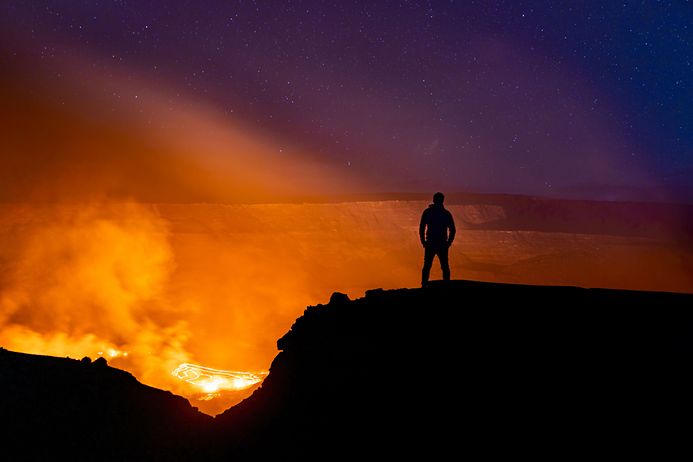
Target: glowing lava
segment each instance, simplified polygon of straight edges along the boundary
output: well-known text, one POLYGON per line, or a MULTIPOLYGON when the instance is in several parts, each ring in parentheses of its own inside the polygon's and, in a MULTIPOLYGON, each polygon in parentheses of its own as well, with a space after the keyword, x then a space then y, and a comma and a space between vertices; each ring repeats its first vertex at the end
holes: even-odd
POLYGON ((129 353, 125 351, 123 351, 110 347, 104 351, 98 351, 98 355, 100 356, 104 356, 104 355, 110 358, 111 359, 121 357, 128 357, 129 353))
POLYGON ((249 388, 263 380, 267 372, 254 373, 238 371, 226 371, 187 363, 183 363, 176 368, 171 374, 177 378, 193 385, 208 394, 208 399, 210 399, 218 392, 224 390, 234 391, 243 390, 249 388))

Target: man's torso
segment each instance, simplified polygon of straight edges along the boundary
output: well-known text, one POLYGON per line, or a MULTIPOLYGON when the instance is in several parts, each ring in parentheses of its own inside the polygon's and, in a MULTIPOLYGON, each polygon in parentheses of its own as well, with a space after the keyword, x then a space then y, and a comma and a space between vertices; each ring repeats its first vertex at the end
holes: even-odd
POLYGON ((448 236, 448 229, 450 225, 450 212, 443 207, 433 206, 435 207, 430 207, 424 211, 424 216, 423 220, 427 227, 426 230, 426 241, 432 244, 435 244, 447 242, 448 236))

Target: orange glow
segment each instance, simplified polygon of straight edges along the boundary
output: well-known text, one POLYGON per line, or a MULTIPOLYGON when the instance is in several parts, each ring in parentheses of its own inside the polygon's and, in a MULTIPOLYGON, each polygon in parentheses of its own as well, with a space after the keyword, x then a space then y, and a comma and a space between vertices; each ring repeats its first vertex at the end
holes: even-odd
MULTIPOLYGON (((372 287, 417 287, 422 256, 417 234, 418 218, 426 203, 393 201, 328 204, 261 204, 251 205, 100 203, 88 205, 0 205, 0 345, 12 350, 77 358, 102 354, 114 366, 130 371, 143 382, 187 397, 204 412, 218 413, 247 396, 264 374, 234 371, 266 371, 276 353, 276 343, 308 305, 327 302, 332 291, 344 292, 354 299, 372 287), (214 364, 223 369, 200 368, 186 372, 199 374, 196 385, 170 373, 185 364, 214 364)), ((452 277, 504 282, 618 287, 636 289, 691 291, 690 251, 650 239, 606 235, 470 229, 506 216, 502 206, 449 205, 458 223, 458 238, 451 249, 452 277)), ((434 264, 432 279, 440 278, 440 269, 434 264)))
POLYGON ((360 223, 352 208, 328 204, 244 205, 147 205, 130 201, 67 205, 0 205, 0 283, 0 345, 12 350, 77 358, 104 356, 111 365, 131 371, 140 381, 187 397, 206 412, 219 412, 243 398, 263 375, 215 375, 199 388, 170 374, 184 363, 221 365, 227 371, 265 371, 276 353, 276 339, 283 335, 307 305, 324 302, 335 289, 358 296, 374 282, 394 288, 418 270, 401 263, 401 252, 383 256, 382 239, 398 242, 371 229, 372 213, 360 223), (335 228, 349 246, 334 239, 335 228), (357 241, 362 250, 352 253, 357 241), (222 391, 240 391, 232 395, 222 391))
POLYGON ((172 372, 173 376, 203 390, 206 393, 211 395, 221 390, 234 390, 234 391, 247 389, 260 382, 267 374, 266 372, 254 373, 235 371, 228 371, 210 368, 187 363, 183 363, 172 372))
MULTIPOLYGON (((140 381, 187 397, 204 412, 215 414, 246 397, 264 374, 233 371, 266 371, 276 353, 276 343, 308 305, 325 303, 334 290, 359 298, 368 289, 418 286, 422 253, 417 234, 419 216, 427 202, 298 203, 296 198, 368 190, 351 174, 272 134, 249 127, 210 104, 191 100, 173 91, 161 90, 162 82, 126 78, 111 68, 85 82, 82 63, 74 62, 60 70, 66 77, 64 87, 50 86, 51 95, 33 90, 48 87, 39 74, 12 69, 0 76, 0 138, 0 345, 11 350, 76 358, 104 356, 111 365, 132 372, 140 381), (206 368, 190 364, 213 364, 228 370, 206 368), (112 94, 122 95, 122 103, 114 102, 112 94), (290 204, 271 203, 275 200, 295 200, 290 204)), ((658 290, 692 291, 691 251, 652 240, 603 235, 478 229, 481 225, 505 218, 502 205, 450 205, 460 231, 451 252, 452 277, 504 282, 564 284, 658 290)), ((441 277, 435 264, 431 278, 441 277)))
POLYGON ((3 144, 0 153, 0 201, 88 201, 106 198, 133 198, 140 202, 254 202, 350 191, 362 181, 348 171, 338 170, 301 146, 288 142, 272 133, 250 125, 211 104, 200 102, 143 75, 136 79, 118 69, 110 69, 102 74, 94 73, 88 81, 83 78, 84 64, 77 59, 64 65, 60 71, 67 78, 56 86, 54 81, 47 92, 41 73, 13 69, 14 73, 0 74, 0 98, 4 102, 0 115, 0 134, 3 144), (113 93, 123 96, 114 100, 113 93))

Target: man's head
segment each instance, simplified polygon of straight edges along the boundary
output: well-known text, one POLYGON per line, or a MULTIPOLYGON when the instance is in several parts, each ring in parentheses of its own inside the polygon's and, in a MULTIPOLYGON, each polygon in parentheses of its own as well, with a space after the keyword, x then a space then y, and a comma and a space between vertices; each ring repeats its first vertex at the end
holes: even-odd
POLYGON ((433 196, 433 203, 435 204, 442 205, 444 201, 444 194, 440 192, 436 192, 433 196))

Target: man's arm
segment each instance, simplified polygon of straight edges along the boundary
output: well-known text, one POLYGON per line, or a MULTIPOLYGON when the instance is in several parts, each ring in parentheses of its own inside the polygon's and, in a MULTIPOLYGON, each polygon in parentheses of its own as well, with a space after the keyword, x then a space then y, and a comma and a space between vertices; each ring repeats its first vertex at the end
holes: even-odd
POLYGON ((448 240, 447 242, 448 246, 451 245, 455 238, 456 233, 456 229, 455 225, 454 220, 451 213, 449 212, 448 211, 449 220, 448 227, 449 229, 448 240))
POLYGON ((422 214, 419 227, 419 235, 421 244, 425 246, 425 238, 426 220, 426 212, 425 210, 422 214))

